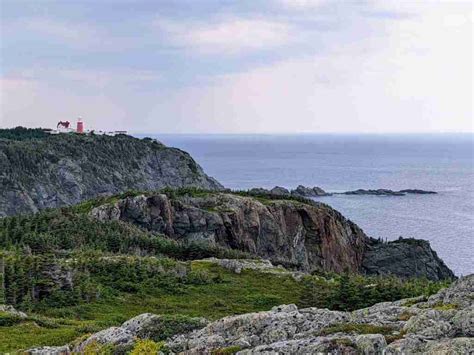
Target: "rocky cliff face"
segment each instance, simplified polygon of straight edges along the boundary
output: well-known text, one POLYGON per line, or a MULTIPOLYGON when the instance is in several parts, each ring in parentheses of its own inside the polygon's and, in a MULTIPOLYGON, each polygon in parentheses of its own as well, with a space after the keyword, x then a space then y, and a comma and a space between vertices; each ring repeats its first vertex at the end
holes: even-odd
POLYGON ((155 190, 165 187, 196 187, 213 190, 223 188, 217 181, 207 176, 189 154, 178 149, 167 147, 156 141, 149 139, 138 139, 128 136, 91 136, 61 134, 26 140, 0 139, 0 216, 34 212, 41 209, 75 204, 83 200, 103 195, 108 195, 131 190, 155 190))
POLYGON ((114 203, 100 206, 91 211, 91 215, 101 220, 121 220, 138 225, 146 229, 159 232, 179 240, 200 241, 249 252, 271 261, 310 272, 314 270, 340 272, 347 271, 374 274, 393 274, 404 277, 413 276, 424 276, 434 280, 453 278, 453 274, 431 249, 428 243, 406 240, 395 243, 384 243, 368 238, 359 227, 328 206, 320 203, 311 202, 305 203, 298 201, 282 199, 271 200, 241 196, 229 193, 203 193, 198 196, 178 196, 170 197, 164 194, 141 195, 120 200, 114 203))
POLYGON ((199 241, 218 244, 225 247, 242 250, 276 262, 295 266, 306 271, 321 270, 340 272, 345 270, 356 271, 360 269, 365 248, 366 236, 356 225, 344 218, 341 214, 329 207, 321 204, 312 205, 288 200, 263 200, 226 193, 211 193, 196 197, 184 196, 170 198, 162 193, 149 196, 142 195, 125 199, 112 204, 101 206, 92 210, 91 215, 102 220, 121 220, 139 225, 149 230, 160 232, 178 240, 199 241))
POLYGON ((426 277, 432 280, 452 279, 454 274, 437 255, 435 251, 431 249, 429 242, 424 240, 406 239, 401 238, 398 240, 386 243, 382 243, 371 240, 367 245, 367 249, 363 260, 362 269, 369 274, 377 274, 381 275, 388 274, 393 274, 405 277, 426 277))

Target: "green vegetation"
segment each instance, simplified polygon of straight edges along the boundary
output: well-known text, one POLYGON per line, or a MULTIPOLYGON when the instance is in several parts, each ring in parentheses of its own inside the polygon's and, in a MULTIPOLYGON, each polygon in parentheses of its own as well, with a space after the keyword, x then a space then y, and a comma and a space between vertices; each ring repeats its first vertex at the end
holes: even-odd
POLYGON ((302 284, 304 284, 299 303, 302 307, 310 307, 327 308, 336 310, 349 311, 368 307, 376 303, 382 302, 391 301, 423 295, 428 296, 437 292, 441 289, 449 285, 450 281, 443 281, 435 282, 420 278, 416 278, 405 280, 392 276, 368 276, 344 274, 343 275, 329 274, 324 277, 318 276, 306 277, 302 284))
MULTIPOLYGON (((71 341, 83 334, 91 333, 110 326, 117 325, 139 314, 147 312, 164 315, 162 324, 157 329, 161 330, 152 337, 154 341, 163 340, 167 337, 195 326, 195 321, 189 317, 203 317, 213 320, 229 315, 265 310, 280 304, 297 302, 301 285, 291 277, 285 276, 264 274, 248 271, 236 274, 212 264, 203 262, 176 263, 177 269, 170 266, 168 271, 154 277, 146 277, 140 282, 130 283, 126 273, 130 268, 130 264, 120 268, 112 266, 98 274, 92 273, 88 282, 96 283, 101 292, 100 298, 88 302, 83 299, 77 304, 57 306, 53 296, 28 309, 42 315, 43 322, 36 323, 33 318, 22 321, 11 326, 0 327, 0 338, 12 338, 6 343, 0 342, 0 353, 38 345, 61 345, 71 341), (264 299, 270 294, 275 298, 270 302, 260 303, 258 299, 264 299), (183 275, 175 273, 178 268, 183 275), (182 264, 186 267, 181 270, 182 264)), ((148 258, 135 258, 135 264, 146 264, 148 258)), ((23 304, 17 307, 26 310, 27 305, 23 304)), ((159 261, 150 261, 152 265, 159 261)))
POLYGON ((221 355, 234 354, 243 349, 239 346, 230 346, 230 347, 215 349, 211 351, 211 355, 221 355))
POLYGON ((164 342, 157 343, 153 341, 148 339, 143 339, 145 340, 139 340, 134 347, 130 354, 131 355, 155 355, 160 351, 162 350, 164 346, 164 342))
MULTIPOLYGON (((214 320, 228 315, 267 310, 277 305, 294 303, 301 307, 313 306, 341 310, 350 310, 369 306, 378 302, 434 293, 448 283, 423 280, 401 280, 394 277, 366 277, 358 275, 341 275, 329 274, 308 276, 299 281, 286 274, 267 274, 247 269, 237 274, 211 263, 196 260, 213 256, 220 258, 247 258, 247 254, 204 244, 182 243, 121 221, 99 221, 88 216, 87 212, 97 206, 141 193, 133 191, 125 194, 88 201, 73 207, 43 211, 33 215, 0 218, 0 302, 10 304, 30 315, 25 319, 0 311, 0 339, 0 353, 42 345, 63 345, 85 335, 110 326, 116 326, 137 315, 148 312, 163 315, 146 336, 151 342, 138 343, 143 347, 138 350, 144 353, 172 335, 195 329, 200 321, 193 317, 203 317, 214 320)), ((196 189, 161 190, 173 199, 183 196, 203 196, 212 192, 196 189)), ((230 354, 239 350, 233 347, 218 350, 217 354, 230 354)), ((89 353, 110 353, 108 348, 94 349, 92 344, 89 353)), ((370 331, 359 327, 357 331, 370 331)))
POLYGON ((38 139, 45 138, 50 136, 44 129, 40 128, 36 128, 32 129, 18 126, 12 129, 0 129, 0 139, 16 140, 18 141, 34 139, 38 139))
POLYGON ((456 304, 447 304, 439 303, 432 307, 433 309, 441 311, 445 311, 454 310, 458 309, 458 305, 456 304))

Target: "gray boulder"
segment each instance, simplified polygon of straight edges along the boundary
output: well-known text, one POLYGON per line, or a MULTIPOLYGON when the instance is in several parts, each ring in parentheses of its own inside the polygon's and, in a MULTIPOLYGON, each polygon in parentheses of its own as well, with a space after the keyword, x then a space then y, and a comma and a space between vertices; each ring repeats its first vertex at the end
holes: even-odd
POLYGON ((72 354, 72 353, 68 345, 63 345, 65 346, 47 346, 29 349, 24 353, 31 355, 67 355, 72 354))

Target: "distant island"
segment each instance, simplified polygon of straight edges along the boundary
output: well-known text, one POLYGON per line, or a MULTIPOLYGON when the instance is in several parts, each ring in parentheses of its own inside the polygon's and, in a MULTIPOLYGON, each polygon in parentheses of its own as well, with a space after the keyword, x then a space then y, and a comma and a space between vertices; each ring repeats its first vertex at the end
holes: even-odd
POLYGON ((338 194, 349 195, 363 195, 386 196, 404 196, 408 194, 419 194, 423 195, 428 194, 436 194, 438 192, 418 189, 406 189, 395 191, 388 189, 378 189, 374 190, 370 189, 369 190, 361 189, 343 192, 327 192, 320 187, 317 186, 313 187, 307 187, 300 184, 295 190, 289 190, 283 187, 277 186, 271 189, 257 188, 250 189, 249 191, 255 193, 262 193, 278 195, 289 195, 305 197, 314 197, 329 196, 338 194))

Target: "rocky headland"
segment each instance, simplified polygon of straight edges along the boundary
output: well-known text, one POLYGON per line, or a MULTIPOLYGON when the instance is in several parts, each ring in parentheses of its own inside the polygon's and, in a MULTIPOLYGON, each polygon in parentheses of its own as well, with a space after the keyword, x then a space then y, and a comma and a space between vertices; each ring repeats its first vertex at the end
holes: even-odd
POLYGON ((90 198, 115 194, 131 190, 155 190, 167 187, 195 187, 213 190, 223 189, 222 185, 204 173, 202 169, 188 153, 178 149, 168 147, 153 139, 137 139, 130 136, 122 135, 112 137, 104 136, 69 134, 52 135, 44 134, 36 138, 28 139, 0 138, 0 217, 14 214, 36 212, 41 209, 73 205, 90 198))
POLYGON ((406 239, 386 243, 369 237, 355 224, 327 205, 304 199, 289 199, 283 196, 268 195, 268 198, 231 193, 197 191, 193 193, 173 194, 154 193, 132 196, 93 208, 89 215, 101 221, 121 221, 133 224, 151 231, 162 233, 176 240, 191 242, 200 242, 243 251, 286 266, 309 272, 316 271, 342 272, 346 271, 373 274, 391 274, 405 277, 414 276, 423 276, 433 280, 454 278, 454 274, 449 269, 430 247, 428 242, 406 239))

